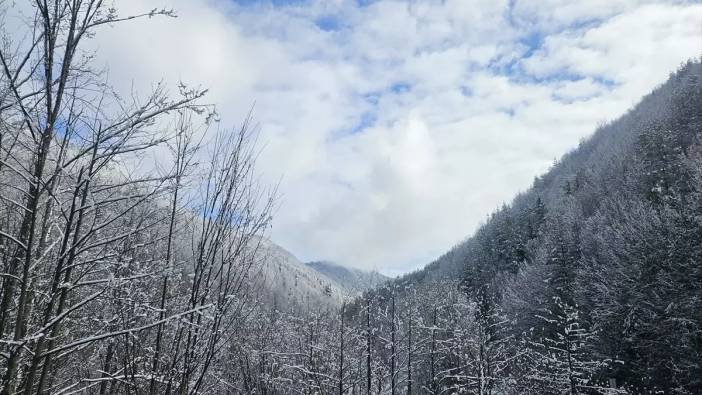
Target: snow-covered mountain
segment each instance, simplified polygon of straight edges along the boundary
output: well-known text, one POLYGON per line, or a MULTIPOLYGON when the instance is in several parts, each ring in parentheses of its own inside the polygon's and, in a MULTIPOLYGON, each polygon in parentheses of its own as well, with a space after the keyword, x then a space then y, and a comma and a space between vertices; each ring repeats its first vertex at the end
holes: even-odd
POLYGON ((310 268, 301 262, 291 253, 267 239, 263 239, 259 247, 258 254, 261 263, 255 276, 257 283, 255 291, 260 300, 280 310, 288 311, 323 310, 339 306, 346 295, 342 288, 333 281, 310 268))
POLYGON ((256 284, 254 291, 261 300, 280 310, 293 311, 318 310, 324 310, 340 306, 344 299, 352 297, 365 290, 383 283, 388 278, 378 273, 346 268, 337 264, 326 262, 303 263, 291 253, 268 239, 262 239, 258 251, 260 264, 255 274, 256 284))
POLYGON ((376 287, 386 282, 389 278, 376 271, 365 271, 353 268, 346 267, 334 262, 326 261, 315 261, 306 263, 307 266, 312 268, 318 272, 333 280, 350 294, 361 293, 366 290, 376 287))

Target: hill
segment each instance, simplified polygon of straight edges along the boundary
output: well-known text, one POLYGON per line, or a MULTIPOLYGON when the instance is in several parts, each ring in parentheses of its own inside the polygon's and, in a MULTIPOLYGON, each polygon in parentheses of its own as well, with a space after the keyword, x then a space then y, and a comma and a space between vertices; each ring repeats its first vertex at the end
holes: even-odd
POLYGON ((386 282, 389 278, 375 271, 370 272, 352 268, 348 268, 337 263, 325 261, 306 262, 307 266, 333 280, 347 291, 348 294, 359 294, 366 290, 374 288, 386 282))
POLYGON ((253 276, 256 282, 254 289, 260 301, 281 311, 296 312, 302 313, 307 311, 328 310, 338 308, 344 300, 358 295, 363 291, 379 285, 386 281, 386 277, 376 272, 368 272, 356 269, 347 268, 331 262, 317 262, 303 263, 291 253, 273 242, 264 238, 259 245, 257 254, 261 264, 257 276, 253 276))
POLYGON ((338 307, 346 295, 345 290, 334 281, 307 266, 286 250, 267 239, 263 239, 259 248, 258 255, 261 262, 260 271, 255 277, 258 284, 256 288, 257 297, 261 302, 279 310, 299 312, 320 309, 324 310, 338 307))
MULTIPOLYGON (((476 338, 489 360, 471 359, 472 368, 461 368, 468 376, 477 374, 483 369, 500 369, 503 377, 514 381, 518 392, 602 391, 627 391, 635 393, 699 393, 702 389, 702 229, 702 64, 697 60, 686 63, 664 83, 623 116, 599 128, 594 135, 558 161, 547 173, 535 179, 533 186, 496 212, 470 237, 421 270, 398 279, 393 288, 400 299, 408 299, 407 289, 416 289, 423 308, 450 303, 436 291, 451 285, 450 279, 460 279, 460 293, 466 297, 475 318, 462 326, 473 326, 487 337, 476 338), (506 362, 507 355, 522 355, 525 359, 515 364, 506 362), (518 342, 506 347, 507 338, 518 342)), ((483 383, 494 389, 502 379, 491 379, 483 383)), ((375 295, 388 303, 388 290, 375 295)))

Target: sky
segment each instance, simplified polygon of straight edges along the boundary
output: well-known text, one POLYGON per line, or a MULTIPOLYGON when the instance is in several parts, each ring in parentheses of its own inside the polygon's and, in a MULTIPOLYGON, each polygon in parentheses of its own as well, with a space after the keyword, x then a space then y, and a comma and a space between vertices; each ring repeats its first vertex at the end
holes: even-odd
POLYGON ((264 182, 279 185, 279 203, 269 237, 304 261, 329 260, 394 276, 421 267, 473 233, 491 212, 531 185, 533 179, 595 130, 597 125, 617 118, 660 83, 685 60, 702 55, 702 5, 697 2, 608 0, 568 1, 553 0, 335 1, 115 0, 115 6, 123 16, 161 7, 175 10, 179 17, 145 19, 102 28, 92 41, 117 90, 151 86, 160 79, 175 86, 179 81, 208 88, 207 101, 217 105, 223 127, 238 126, 252 106, 255 121, 260 128, 258 169, 264 182))

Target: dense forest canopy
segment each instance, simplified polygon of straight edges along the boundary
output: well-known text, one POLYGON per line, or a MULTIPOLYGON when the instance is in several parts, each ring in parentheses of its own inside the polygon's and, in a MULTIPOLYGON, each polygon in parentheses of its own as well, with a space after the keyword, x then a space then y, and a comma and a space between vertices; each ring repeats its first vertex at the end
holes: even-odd
POLYGON ((0 53, 0 394, 150 393, 355 394, 697 394, 702 393, 702 59, 691 59, 623 116, 604 125, 535 180, 533 186, 496 212, 470 237, 421 270, 393 280, 325 262, 303 264, 265 238, 275 204, 276 189, 259 184, 255 166, 258 150, 249 118, 236 130, 218 128, 216 110, 205 102, 205 91, 180 84, 173 95, 160 83, 147 95, 115 93, 82 44, 102 27, 141 17, 171 16, 169 9, 124 17, 98 0, 37 2, 35 17, 24 40, 3 43, 0 53), (168 156, 168 166, 146 165, 154 157, 168 156), (264 278, 287 270, 271 287, 264 278))

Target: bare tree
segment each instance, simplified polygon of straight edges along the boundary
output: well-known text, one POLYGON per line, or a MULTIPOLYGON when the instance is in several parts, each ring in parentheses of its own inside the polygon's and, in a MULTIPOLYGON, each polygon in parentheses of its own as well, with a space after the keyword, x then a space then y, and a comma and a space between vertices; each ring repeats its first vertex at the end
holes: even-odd
MULTIPOLYGON (((82 42, 102 26, 146 16, 174 16, 170 10, 153 10, 140 15, 122 17, 100 0, 39 0, 33 3, 24 41, 17 32, 3 32, 4 45, 0 49, 0 111, 3 131, 0 143, 0 184, 3 208, 0 232, 3 259, 0 316, 2 394, 72 391, 98 386, 104 394, 107 381, 133 387, 142 379, 155 385, 165 324, 178 319, 191 324, 209 308, 214 318, 206 336, 205 360, 197 371, 194 389, 199 386, 221 342, 222 330, 234 319, 226 313, 234 303, 236 291, 246 279, 245 270, 235 269, 235 262, 252 262, 249 240, 267 224, 269 203, 258 206, 253 188, 253 151, 247 149, 249 133, 242 132, 224 143, 231 144, 226 163, 229 172, 211 174, 217 180, 216 197, 209 196, 209 215, 217 211, 217 224, 200 237, 205 264, 196 262, 198 281, 190 305, 165 312, 179 189, 190 160, 190 141, 182 130, 173 133, 165 126, 168 114, 202 113, 210 108, 198 103, 205 91, 180 85, 178 98, 172 100, 162 83, 147 96, 126 101, 109 87, 102 72, 91 66, 92 55, 81 51, 82 42), (176 166, 166 174, 158 174, 137 163, 173 139, 176 146, 176 166), (149 354, 134 336, 138 333, 148 340, 152 328, 156 330, 151 369, 144 372, 138 361, 149 354), (171 179, 173 183, 170 215, 163 215, 162 202, 171 179), (162 278, 161 294, 155 305, 148 290, 158 278, 162 278), (82 358, 82 372, 67 374, 70 362, 82 358), (165 266, 155 265, 165 239, 165 266), (219 242, 228 243, 225 251, 209 251, 219 242), (159 231, 168 224, 165 238, 159 231), (218 270, 211 264, 219 259, 218 270), (105 350, 101 359, 94 355, 105 350)), ((187 325, 190 345, 185 348, 191 356, 198 337, 187 325)))
POLYGON ((274 200, 272 195, 258 187, 254 164, 257 152, 250 140, 254 132, 250 127, 249 117, 237 132, 220 132, 212 143, 211 158, 202 191, 198 229, 194 235, 191 262, 187 275, 190 279, 190 288, 186 304, 189 312, 178 329, 172 348, 174 351, 170 366, 172 371, 178 371, 179 381, 170 376, 166 388, 167 393, 175 388, 179 393, 195 393, 202 387, 208 369, 229 335, 228 330, 239 318, 247 303, 246 291, 261 239, 260 235, 268 225, 274 200))

